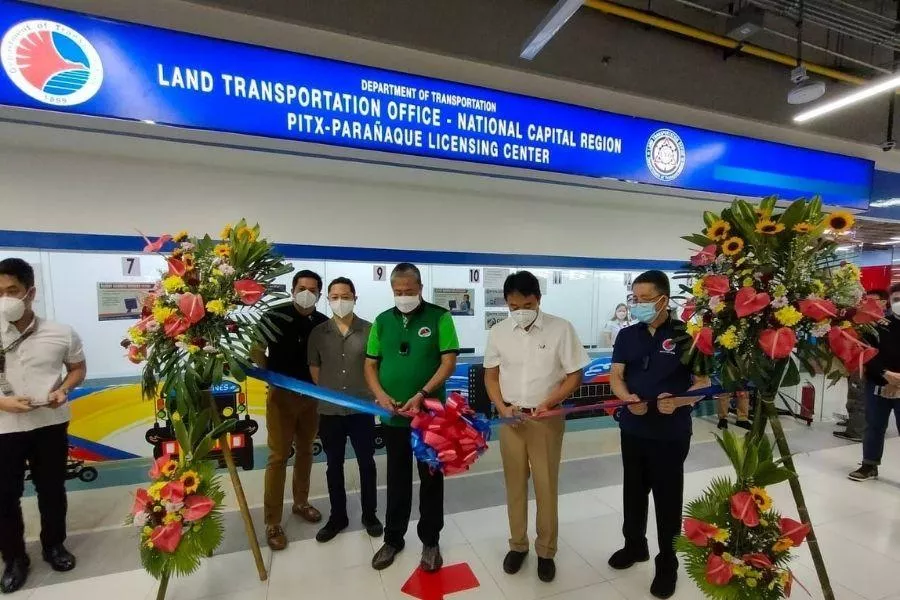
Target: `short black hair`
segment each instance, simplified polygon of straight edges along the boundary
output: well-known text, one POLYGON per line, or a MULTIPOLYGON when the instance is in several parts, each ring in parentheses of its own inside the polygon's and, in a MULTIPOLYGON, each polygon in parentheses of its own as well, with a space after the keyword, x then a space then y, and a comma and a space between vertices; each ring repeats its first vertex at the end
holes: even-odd
POLYGON ((355 286, 352 281, 348 278, 344 277, 338 277, 330 282, 328 286, 328 292, 329 294, 333 286, 338 285, 347 285, 355 297, 356 293, 355 286))
POLYGON ((897 284, 892 285, 890 289, 890 294, 892 295, 896 293, 900 292, 900 283, 895 283, 897 284))
MULTIPOLYGON (((889 294, 886 290, 882 289, 875 289, 866 291, 866 295, 875 295, 883 301, 889 300, 889 294)), ((900 291, 900 285, 897 285, 892 288, 892 292, 896 290, 893 288, 898 288, 896 291, 900 291)))
POLYGON ((412 263, 404 262, 405 263, 400 263, 392 270, 390 278, 392 282, 397 277, 404 277, 414 276, 418 284, 422 286, 422 280, 421 273, 418 267, 412 263))
POLYGON ((301 270, 295 274, 292 283, 292 291, 296 288, 298 281, 302 278, 307 278, 314 279, 317 283, 317 287, 319 292, 321 293, 323 286, 323 281, 320 275, 313 271, 309 270, 301 270))
POLYGON ((503 290, 504 294, 504 299, 507 299, 511 294, 519 292, 523 297, 533 296, 540 300, 541 292, 540 283, 537 277, 528 271, 519 271, 508 276, 505 281, 503 290))
POLYGON ((0 261, 0 275, 6 275, 14 278, 27 289, 33 288, 35 283, 35 276, 33 267, 29 263, 22 259, 18 258, 9 258, 4 260, 0 261))
POLYGON ((662 296, 670 297, 671 293, 670 281, 668 277, 664 272, 657 270, 650 270, 641 274, 632 281, 632 286, 643 283, 652 284, 662 296))

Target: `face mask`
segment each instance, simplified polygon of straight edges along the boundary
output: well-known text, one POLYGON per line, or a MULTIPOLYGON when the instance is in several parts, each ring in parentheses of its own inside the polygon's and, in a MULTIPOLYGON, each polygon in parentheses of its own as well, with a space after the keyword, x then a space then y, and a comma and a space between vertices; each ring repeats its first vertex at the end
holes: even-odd
POLYGON ((421 302, 421 298, 417 296, 412 297, 408 296, 397 296, 395 299, 395 305, 400 312, 406 314, 411 312, 418 308, 421 302))
POLYGON ((900 317, 900 301, 891 304, 891 310, 893 314, 897 317, 900 317))
POLYGON ((25 304, 23 300, 15 297, 0 297, 0 320, 12 323, 18 321, 24 316, 25 310, 25 304))
POLYGON ((302 290, 294 295, 294 302, 302 309, 309 309, 316 305, 318 298, 316 294, 308 290, 302 290))
POLYGON ((334 315, 340 318, 343 318, 353 313, 355 305, 355 300, 340 299, 329 301, 330 307, 334 315))
POLYGON ((661 312, 656 308, 658 300, 654 302, 638 303, 631 307, 631 314, 633 318, 640 322, 648 324, 653 322, 661 312))
POLYGON ((510 316, 521 328, 526 328, 533 324, 537 317, 538 312, 534 310, 530 310, 522 309, 524 310, 511 311, 510 316))

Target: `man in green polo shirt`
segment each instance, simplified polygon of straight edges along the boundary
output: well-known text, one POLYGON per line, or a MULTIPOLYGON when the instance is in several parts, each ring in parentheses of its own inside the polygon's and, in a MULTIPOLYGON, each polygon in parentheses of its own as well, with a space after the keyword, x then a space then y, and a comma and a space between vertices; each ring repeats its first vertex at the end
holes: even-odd
MULTIPOLYGON (((366 380, 380 406, 394 413, 393 417, 383 420, 383 433, 387 455, 387 500, 384 545, 373 557, 372 566, 378 570, 386 569, 404 548, 411 510, 413 481, 411 465, 413 458, 410 435, 410 415, 418 410, 426 398, 446 399, 444 384, 454 371, 459 350, 459 343, 452 317, 447 310, 422 300, 422 283, 420 271, 413 264, 401 263, 391 273, 391 283, 396 305, 377 317, 370 331, 365 369, 366 380)), ((428 572, 437 571, 443 565, 438 542, 443 525, 443 475, 418 462, 420 493, 418 534, 423 545, 421 568, 428 572)))

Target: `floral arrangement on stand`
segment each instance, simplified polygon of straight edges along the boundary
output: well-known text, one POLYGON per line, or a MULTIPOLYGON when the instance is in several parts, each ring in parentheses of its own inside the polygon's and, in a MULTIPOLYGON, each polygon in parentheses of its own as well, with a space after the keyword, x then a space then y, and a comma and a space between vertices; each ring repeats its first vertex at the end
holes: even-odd
POLYGON ((145 569, 160 580, 158 598, 164 598, 170 574, 186 575, 198 568, 200 559, 211 554, 221 541, 221 522, 217 514, 223 499, 214 464, 206 459, 216 445, 221 451, 228 468, 261 579, 267 575, 240 482, 230 452, 227 432, 234 428, 234 419, 223 420, 208 390, 227 375, 241 382, 246 378, 245 370, 251 366, 250 351, 275 336, 275 325, 261 317, 277 301, 287 298, 287 294, 273 289, 274 281, 292 269, 260 235, 259 225, 251 227, 242 219, 236 226, 226 226, 218 239, 187 234, 165 235, 146 245, 145 252, 162 255, 168 268, 144 302, 140 321, 128 330, 128 338, 122 342, 132 363, 143 364, 142 390, 146 399, 164 398, 179 449, 179 456, 162 457, 150 472, 153 482, 146 492, 139 491, 131 518, 141 525, 141 556, 145 569))
MULTIPOLYGON (((705 213, 705 231, 682 238, 701 247, 681 277, 690 281, 681 287, 689 296, 686 330, 691 342, 682 360, 698 375, 714 375, 726 390, 755 389, 757 398, 754 428, 740 446, 747 459, 738 470, 738 481, 730 487, 721 482, 708 490, 714 499, 691 518, 715 525, 731 535, 738 533, 721 519, 722 499, 749 492, 749 486, 763 487, 778 481, 755 481, 755 470, 767 456, 765 430, 770 424, 781 457, 779 481, 789 480, 802 522, 809 523, 808 513, 775 403, 778 398, 790 404, 782 389, 800 384, 800 368, 812 373, 825 373, 832 382, 860 370, 878 352, 864 340, 875 334, 874 326, 885 314, 878 302, 865 300, 858 267, 840 260, 836 251, 841 239, 849 234, 855 221, 851 214, 841 211, 825 213, 820 199, 798 200, 779 212, 776 198, 770 196, 756 206, 738 199, 719 214, 705 213)), ((707 576, 707 563, 700 570, 695 563, 691 574, 707 595, 714 598, 783 597, 790 588, 777 583, 767 592, 775 595, 740 595, 738 584, 714 585, 707 576)), ((807 538, 826 600, 834 598, 812 527, 807 538)), ((783 553, 765 555, 776 567, 787 561, 783 553)), ((697 553, 682 542, 679 547, 689 560, 697 553)), ((722 442, 736 466, 732 442, 722 442)), ((721 567, 722 554, 713 554, 715 566, 721 567)), ((765 528, 751 533, 768 543, 770 539, 756 534, 770 530, 765 528)), ((777 524, 770 513, 765 521, 777 524)), ((738 572, 747 565, 736 564, 738 572)))

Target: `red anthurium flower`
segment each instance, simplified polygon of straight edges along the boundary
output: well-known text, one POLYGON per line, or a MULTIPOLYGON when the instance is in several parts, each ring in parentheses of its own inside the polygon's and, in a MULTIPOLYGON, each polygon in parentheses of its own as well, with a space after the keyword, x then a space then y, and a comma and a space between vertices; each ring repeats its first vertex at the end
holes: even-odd
POLYGON ((878 350, 861 341, 857 332, 850 328, 846 329, 835 326, 829 331, 828 337, 829 345, 832 351, 844 364, 849 371, 862 371, 864 365, 877 355, 878 350))
POLYGON ((878 322, 884 318, 884 307, 879 299, 873 298, 865 298, 856 308, 856 312, 853 317, 853 322, 859 324, 864 324, 878 322))
POLYGON ((770 305, 771 299, 770 295, 766 293, 759 293, 752 287, 743 287, 737 293, 735 299, 735 311, 738 317, 742 318, 758 312, 770 305))
POLYGON ((731 289, 728 277, 721 275, 712 275, 703 279, 703 287, 708 294, 713 297, 721 296, 727 294, 731 289))
POLYGON ((747 527, 755 527, 759 525, 759 515, 757 506, 751 494, 746 491, 742 491, 733 495, 730 502, 731 506, 731 513, 734 518, 742 521, 747 527))
POLYGON ((180 481, 172 481, 165 485, 160 492, 160 497, 166 501, 175 504, 181 503, 184 501, 185 493, 185 489, 184 484, 180 481))
POLYGON ((701 547, 707 546, 709 540, 718 532, 718 528, 714 525, 692 518, 684 518, 684 536, 696 546, 701 547))
POLYGON ((168 454, 165 454, 159 458, 155 460, 149 472, 149 477, 153 480, 160 478, 162 474, 162 467, 168 463, 172 460, 172 456, 168 454))
POLYGON ((704 327, 695 335, 693 344, 696 349, 704 355, 711 356, 714 354, 713 338, 713 330, 709 327, 704 327))
POLYGON ((797 341, 796 336, 793 330, 787 327, 783 327, 778 329, 769 328, 760 333, 759 340, 759 345, 767 356, 775 360, 786 358, 790 356, 793 351, 797 341))
POLYGON ((191 324, 189 320, 183 317, 173 316, 167 319, 164 324, 164 332, 167 337, 175 338, 185 333, 189 329, 191 324))
POLYGON ((780 533, 781 537, 790 539, 795 547, 799 547, 803 542, 811 530, 810 524, 802 523, 789 518, 781 518, 779 522, 780 533))
POLYGON ((167 259, 168 267, 168 275, 173 276, 183 277, 187 270, 184 262, 176 258, 171 257, 167 259))
POLYGON ((136 516, 146 511, 147 507, 151 503, 151 499, 146 489, 140 488, 136 492, 131 514, 136 516))
POLYGON ((696 313, 696 302, 692 299, 685 303, 681 316, 681 321, 686 321, 690 320, 692 316, 696 313))
POLYGON ((707 582, 713 585, 723 586, 728 584, 732 578, 733 574, 731 565, 720 556, 711 553, 707 561, 706 578, 707 582))
POLYGON ((144 250, 144 252, 149 253, 156 253, 160 251, 172 238, 169 234, 164 234, 158 238, 155 242, 151 242, 146 236, 143 236, 146 243, 144 250))
POLYGON ((773 563, 765 554, 759 553, 755 553, 753 554, 748 554, 743 556, 742 560, 746 563, 758 569, 769 569, 774 567, 773 563))
POLYGON ((837 309, 833 302, 825 299, 814 299, 801 300, 798 304, 800 312, 805 316, 815 321, 819 321, 836 318, 839 315, 837 309))
POLYGON ((234 284, 234 289, 243 303, 248 306, 255 304, 260 300, 265 292, 265 287, 254 280, 238 280, 234 284))
POLYGON ((154 547, 162 552, 169 553, 173 553, 177 548, 181 540, 182 534, 182 526, 180 522, 173 522, 163 526, 156 527, 151 534, 150 539, 154 547))
POLYGON ((215 505, 214 501, 206 496, 198 495, 192 495, 185 499, 184 503, 185 507, 183 515, 186 521, 196 521, 205 517, 211 512, 215 505))
POLYGON ((717 250, 717 244, 710 244, 702 249, 699 253, 691 257, 691 265, 696 267, 701 266, 707 266, 715 262, 717 250))
POLYGON ((789 598, 791 596, 792 586, 794 580, 792 571, 788 570, 787 575, 786 581, 783 589, 785 596, 789 598))
POLYGON ((202 320, 206 313, 203 299, 200 295, 191 293, 186 293, 181 296, 178 303, 179 309, 183 315, 187 318, 191 325, 195 324, 202 320))
POLYGON ((145 352, 145 348, 132 344, 128 348, 128 360, 134 364, 140 364, 145 360, 146 356, 145 352))

